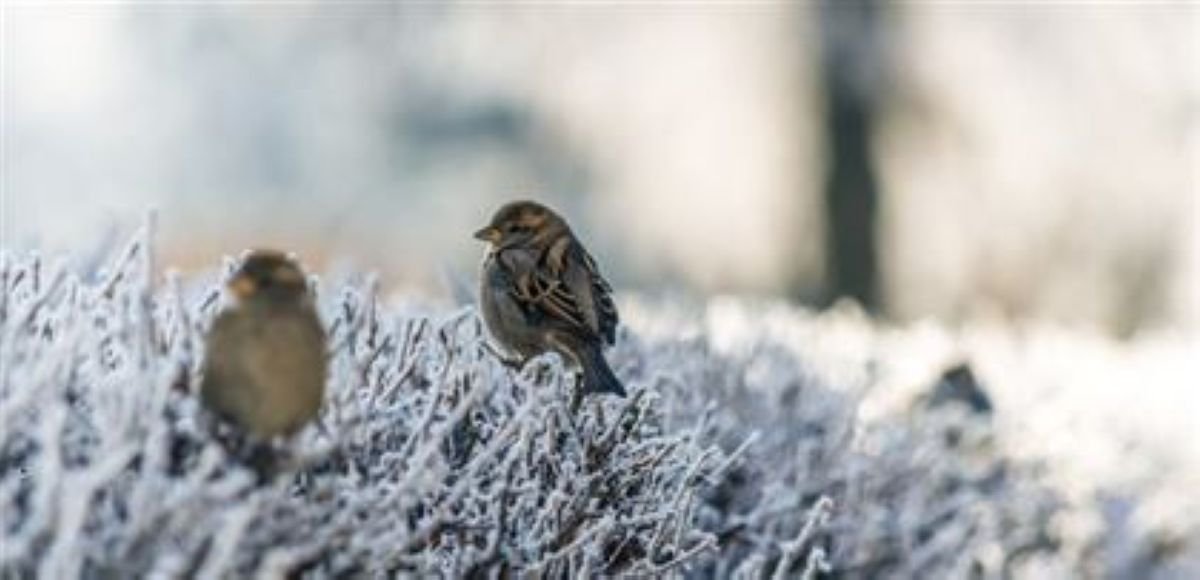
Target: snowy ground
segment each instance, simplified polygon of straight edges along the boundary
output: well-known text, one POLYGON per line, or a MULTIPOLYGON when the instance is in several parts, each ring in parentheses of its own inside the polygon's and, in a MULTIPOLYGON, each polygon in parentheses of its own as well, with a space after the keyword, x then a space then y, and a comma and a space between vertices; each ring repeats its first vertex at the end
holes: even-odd
POLYGON ((626 325, 611 360, 632 391, 629 400, 593 399, 573 414, 569 408, 571 380, 550 356, 517 373, 501 365, 483 348, 481 327, 471 308, 417 308, 378 298, 370 276, 314 278, 334 357, 322 421, 293 442, 296 473, 261 487, 211 439, 193 395, 206 328, 219 305, 216 276, 193 280, 157 276, 140 239, 104 270, 80 272, 29 256, 4 256, 0 280, 0 577, 279 577, 293 573, 322 578, 376 572, 404 575, 609 574, 760 578, 832 574, 848 577, 1200 577, 1200 416, 1195 339, 1162 334, 1121 343, 1083 332, 983 323, 953 333, 929 323, 901 329, 877 326, 847 306, 823 313, 722 298, 700 305, 632 299, 623 304, 626 325), (966 361, 992 410, 929 403, 943 369, 966 361))

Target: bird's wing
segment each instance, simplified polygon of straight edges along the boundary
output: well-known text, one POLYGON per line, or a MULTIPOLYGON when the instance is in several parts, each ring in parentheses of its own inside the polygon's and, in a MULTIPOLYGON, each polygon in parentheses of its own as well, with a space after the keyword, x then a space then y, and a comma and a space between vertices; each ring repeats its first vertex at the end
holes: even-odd
POLYGON ((214 321, 208 335, 205 360, 205 369, 200 391, 201 397, 207 405, 219 414, 227 415, 235 412, 240 400, 251 395, 241 385, 249 380, 239 352, 244 342, 243 316, 235 311, 227 310, 218 315, 214 321))
POLYGON ((615 334, 619 321, 619 315, 612 296, 612 287, 600 273, 595 261, 589 253, 579 247, 580 253, 591 283, 594 307, 596 311, 597 328, 607 344, 612 345, 615 341, 615 334))
POLYGON ((618 315, 611 296, 611 288, 600 274, 595 262, 582 246, 568 236, 564 236, 554 243, 546 253, 543 260, 533 271, 529 279, 530 292, 523 298, 532 308, 554 319, 590 333, 609 344, 614 342, 618 315))

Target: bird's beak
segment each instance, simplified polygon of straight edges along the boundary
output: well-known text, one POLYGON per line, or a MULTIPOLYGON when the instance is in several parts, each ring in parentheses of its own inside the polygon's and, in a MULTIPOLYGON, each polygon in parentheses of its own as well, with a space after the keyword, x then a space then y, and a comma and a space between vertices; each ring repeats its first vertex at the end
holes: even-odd
POLYGON ((498 229, 490 225, 479 230, 473 234, 474 238, 479 240, 493 243, 497 243, 500 238, 500 233, 498 229))

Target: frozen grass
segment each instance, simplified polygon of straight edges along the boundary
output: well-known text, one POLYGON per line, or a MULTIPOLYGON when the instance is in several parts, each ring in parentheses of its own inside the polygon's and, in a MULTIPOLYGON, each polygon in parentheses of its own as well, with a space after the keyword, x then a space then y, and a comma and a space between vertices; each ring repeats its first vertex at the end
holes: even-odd
MULTIPOLYGON (((370 276, 313 281, 330 335, 332 361, 327 403, 319 423, 292 442, 296 470, 262 487, 212 440, 194 396, 206 328, 220 305, 217 280, 156 279, 146 239, 137 239, 105 271, 82 273, 27 256, 4 255, 0 278, 0 577, 338 577, 362 574, 489 576, 511 573, 549 577, 604 575, 783 578, 836 574, 851 577, 993 577, 1043 571, 1077 574, 1122 573, 1158 536, 1128 527, 1128 558, 1095 558, 1114 537, 1111 525, 1072 534, 1061 523, 1094 509, 1080 503, 1008 435, 1003 404, 992 418, 952 405, 934 410, 920 405, 889 411, 875 393, 907 355, 865 321, 837 312, 819 316, 781 307, 755 308, 724 300, 694 309, 626 303, 627 326, 611 359, 632 392, 628 399, 590 398, 576 414, 568 411, 572 381, 554 357, 538 359, 517 373, 490 356, 474 310, 398 307, 381 302, 370 276)), ((1179 543, 1152 566, 1166 570, 1195 547, 1179 543)))

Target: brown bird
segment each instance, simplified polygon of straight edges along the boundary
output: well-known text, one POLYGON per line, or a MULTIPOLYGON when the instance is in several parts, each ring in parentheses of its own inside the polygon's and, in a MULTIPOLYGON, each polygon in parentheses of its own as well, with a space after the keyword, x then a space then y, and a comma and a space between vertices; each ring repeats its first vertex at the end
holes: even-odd
POLYGON ((501 207, 487 226, 475 233, 476 238, 490 243, 481 269, 480 308, 489 333, 505 348, 524 360, 547 351, 555 351, 581 369, 583 394, 608 393, 625 397, 625 390, 604 358, 603 346, 613 344, 619 317, 611 296, 611 288, 601 275, 595 262, 562 218, 549 208, 531 201, 516 201, 501 207))
POLYGON ((297 264, 278 251, 259 250, 250 254, 226 286, 239 302, 217 317, 208 335, 205 368, 200 391, 201 402, 212 412, 260 440, 293 434, 318 415, 323 399, 327 368, 326 337, 308 290, 304 274, 297 264))

